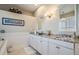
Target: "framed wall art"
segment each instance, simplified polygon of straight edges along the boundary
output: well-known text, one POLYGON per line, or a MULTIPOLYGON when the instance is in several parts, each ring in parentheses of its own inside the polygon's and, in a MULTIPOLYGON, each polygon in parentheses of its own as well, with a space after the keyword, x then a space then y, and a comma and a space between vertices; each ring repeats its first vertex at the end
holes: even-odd
POLYGON ((22 20, 10 18, 3 17, 2 19, 2 23, 3 25, 7 25, 18 26, 24 26, 25 22, 24 24, 24 20, 22 20))

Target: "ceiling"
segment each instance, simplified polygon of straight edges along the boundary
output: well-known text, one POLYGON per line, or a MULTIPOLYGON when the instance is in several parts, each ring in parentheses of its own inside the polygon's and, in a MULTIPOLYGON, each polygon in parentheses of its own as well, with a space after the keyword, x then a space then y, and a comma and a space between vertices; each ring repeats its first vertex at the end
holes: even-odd
POLYGON ((12 7, 22 9, 20 10, 32 12, 36 11, 36 9, 37 9, 41 6, 53 6, 55 4, 37 4, 39 5, 33 4, 0 4, 0 9, 5 10, 7 10, 12 7))
POLYGON ((16 6, 26 11, 34 12, 34 11, 40 7, 40 5, 30 4, 20 4, 16 5, 16 6))
MULTIPOLYGON (((56 7, 60 6, 58 4, 38 4, 36 5, 36 4, 0 4, 0 9, 2 9, 2 10, 7 10, 8 12, 9 8, 13 7, 13 8, 17 8, 20 9, 21 11, 28 12, 32 13, 33 14, 36 13, 36 15, 38 15, 38 16, 41 15, 41 16, 47 13, 47 14, 52 12, 54 12, 53 10, 55 9, 56 7), (37 12, 37 13, 36 13, 37 12)), ((67 5, 67 8, 69 5, 67 5)), ((71 6, 71 5, 70 5, 71 6)), ((63 7, 62 7, 63 8, 63 7)), ((72 9, 72 8, 71 9, 72 9)))
MULTIPOLYGON (((40 7, 45 6, 45 8, 48 8, 49 6, 54 6, 55 4, 0 4, 0 8, 1 10, 5 10, 8 11, 11 7, 20 9, 21 11, 23 11, 23 12, 29 12, 32 13, 32 14, 35 13, 37 10, 40 9, 40 7)), ((44 8, 43 8, 44 9, 44 8)), ((43 11, 44 11, 44 10, 43 11)), ((43 12, 44 13, 44 12, 43 12)))
POLYGON ((5 10, 10 10, 8 9, 12 7, 21 9, 22 11, 26 11, 33 12, 39 7, 41 6, 39 5, 37 5, 37 6, 33 4, 0 4, 0 9, 5 10))

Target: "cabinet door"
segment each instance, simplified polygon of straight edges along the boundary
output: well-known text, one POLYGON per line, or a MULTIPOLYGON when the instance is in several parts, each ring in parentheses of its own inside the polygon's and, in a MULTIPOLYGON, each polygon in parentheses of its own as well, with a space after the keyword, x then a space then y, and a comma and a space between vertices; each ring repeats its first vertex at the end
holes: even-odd
POLYGON ((32 42, 33 44, 32 43, 33 48, 37 49, 37 38, 35 37, 34 36, 32 42))
POLYGON ((48 39, 44 38, 42 38, 41 43, 41 54, 46 55, 48 54, 48 39))
POLYGON ((39 40, 40 39, 35 36, 32 36, 32 40, 31 44, 32 42, 32 47, 37 50, 39 45, 40 45, 38 42, 39 40))
POLYGON ((34 49, 36 46, 36 38, 34 36, 30 36, 30 44, 34 49))
POLYGON ((40 37, 36 36, 30 36, 30 45, 40 53, 41 49, 41 41, 40 37))
POLYGON ((36 37, 35 44, 35 48, 40 54, 41 48, 41 41, 40 37, 36 37))
POLYGON ((32 47, 34 43, 33 37, 31 36, 30 36, 30 41, 29 42, 32 47))
POLYGON ((61 55, 73 55, 74 53, 72 49, 69 49, 64 47, 58 46, 58 54, 61 55))
POLYGON ((50 55, 57 55, 58 53, 58 49, 55 47, 58 45, 54 44, 51 40, 49 40, 49 44, 48 53, 50 55))
POLYGON ((36 45, 36 50, 40 53, 44 55, 47 55, 48 53, 48 39, 46 38, 41 37, 37 37, 36 43, 37 47, 36 45))
POLYGON ((31 42, 32 38, 29 34, 27 38, 28 40, 28 45, 31 45, 31 42))

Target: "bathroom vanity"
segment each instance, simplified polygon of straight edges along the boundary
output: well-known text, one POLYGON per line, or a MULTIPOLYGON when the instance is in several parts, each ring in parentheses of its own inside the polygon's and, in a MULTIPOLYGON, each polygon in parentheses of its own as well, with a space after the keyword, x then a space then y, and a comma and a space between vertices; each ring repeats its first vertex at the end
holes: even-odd
POLYGON ((79 54, 79 40, 78 39, 76 39, 75 42, 73 38, 63 38, 63 37, 56 37, 56 36, 46 36, 46 35, 33 35, 33 34, 29 34, 28 37, 29 38, 29 45, 32 46, 34 49, 36 49, 39 53, 43 55, 75 55, 75 54, 79 54), (69 40, 66 39, 69 39, 69 40), (70 40, 70 41, 69 41, 70 40))

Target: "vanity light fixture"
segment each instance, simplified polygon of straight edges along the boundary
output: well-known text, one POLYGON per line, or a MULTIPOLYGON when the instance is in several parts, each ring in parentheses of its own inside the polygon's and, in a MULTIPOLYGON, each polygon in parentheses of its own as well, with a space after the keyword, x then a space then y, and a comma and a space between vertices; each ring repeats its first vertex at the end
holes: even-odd
POLYGON ((54 14, 50 14, 45 17, 51 18, 56 16, 54 14))

